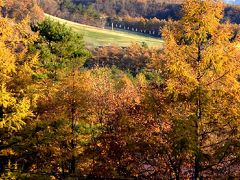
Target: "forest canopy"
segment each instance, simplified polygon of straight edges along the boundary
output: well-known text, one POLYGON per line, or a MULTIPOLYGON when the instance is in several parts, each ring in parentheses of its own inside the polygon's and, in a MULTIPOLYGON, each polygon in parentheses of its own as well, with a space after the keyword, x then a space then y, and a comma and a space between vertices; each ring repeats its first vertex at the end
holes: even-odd
MULTIPOLYGON (((178 20, 180 19, 182 15, 181 11, 184 0, 113 0, 64 0, 38 0, 38 2, 45 12, 54 15, 74 21, 86 24, 87 23, 93 26, 95 21, 95 25, 99 26, 103 23, 101 19, 107 16, 111 18, 116 17, 122 17, 126 16, 135 17, 141 17, 149 19, 154 17, 163 20, 171 19, 178 20)), ((239 18, 240 10, 239 6, 229 5, 231 4, 224 4, 224 19, 229 20, 233 23, 239 23, 239 18)))
POLYGON ((1 9, 0 26, 0 179, 73 179, 82 178, 97 179, 101 178, 130 179, 228 179, 240 177, 240 84, 239 80, 240 70, 239 34, 235 32, 237 28, 228 22, 223 21, 224 15, 224 5, 221 1, 209 0, 186 0, 182 5, 181 13, 183 17, 178 21, 168 20, 162 31, 164 45, 162 49, 151 48, 144 44, 134 44, 125 48, 114 46, 99 47, 90 52, 85 46, 83 37, 65 25, 47 18, 41 21, 35 15, 31 2, 6 4, 0 0, 1 9), (20 16, 19 7, 26 10, 26 16, 20 16))

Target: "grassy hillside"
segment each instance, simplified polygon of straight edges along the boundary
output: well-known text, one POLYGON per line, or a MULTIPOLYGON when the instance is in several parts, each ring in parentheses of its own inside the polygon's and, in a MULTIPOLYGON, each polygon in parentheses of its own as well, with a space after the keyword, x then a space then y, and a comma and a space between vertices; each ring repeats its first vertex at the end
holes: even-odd
POLYGON ((86 43, 87 47, 107 46, 112 45, 120 46, 125 47, 131 44, 132 43, 139 43, 146 42, 148 46, 153 47, 161 47, 163 42, 161 39, 155 38, 148 36, 140 35, 139 33, 135 33, 126 31, 119 31, 115 30, 103 29, 76 23, 69 21, 65 20, 52 16, 46 14, 46 16, 51 18, 62 23, 66 23, 66 25, 70 27, 75 31, 80 33, 84 35, 84 40, 86 43))

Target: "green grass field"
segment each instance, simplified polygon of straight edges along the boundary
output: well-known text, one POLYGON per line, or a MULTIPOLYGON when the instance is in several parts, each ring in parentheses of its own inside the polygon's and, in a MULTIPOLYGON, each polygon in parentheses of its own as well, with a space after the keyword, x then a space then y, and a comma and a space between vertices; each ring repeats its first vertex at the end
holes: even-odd
POLYGON ((155 38, 147 36, 141 35, 137 33, 126 31, 120 31, 116 30, 104 29, 94 27, 76 23, 62 19, 52 16, 46 14, 46 17, 49 17, 54 20, 59 21, 62 23, 64 23, 75 31, 80 33, 83 34, 85 43, 87 47, 108 46, 113 45, 125 47, 128 46, 133 43, 140 43, 144 42, 150 47, 158 47, 156 48, 162 47, 163 41, 159 38, 155 38))

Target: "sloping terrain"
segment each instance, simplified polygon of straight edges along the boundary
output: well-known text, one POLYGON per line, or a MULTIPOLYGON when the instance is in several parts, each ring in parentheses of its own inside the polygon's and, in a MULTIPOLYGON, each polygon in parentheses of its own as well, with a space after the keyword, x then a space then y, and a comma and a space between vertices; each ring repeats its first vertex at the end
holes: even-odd
POLYGON ((66 25, 70 27, 75 31, 80 33, 83 34, 85 43, 86 43, 87 47, 108 46, 114 45, 119 46, 125 47, 130 45, 132 43, 146 43, 148 46, 153 47, 161 47, 163 42, 161 39, 142 35, 141 34, 127 31, 119 31, 107 29, 103 29, 76 23, 62 19, 49 15, 46 14, 46 16, 54 20, 58 21, 62 23, 66 23, 66 25))

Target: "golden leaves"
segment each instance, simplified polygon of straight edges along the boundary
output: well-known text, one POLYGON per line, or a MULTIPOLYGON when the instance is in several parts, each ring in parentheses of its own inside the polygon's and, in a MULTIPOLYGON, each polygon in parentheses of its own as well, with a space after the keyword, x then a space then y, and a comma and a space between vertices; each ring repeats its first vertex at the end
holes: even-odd
MULTIPOLYGON (((27 55, 27 46, 31 43, 36 39, 36 35, 30 33, 29 28, 29 23, 26 19, 22 22, 17 24, 13 21, 7 18, 0 18, 0 83, 1 88, 0 101, 0 106, 2 109, 3 116, 0 122, 0 128, 6 128, 9 130, 17 131, 25 124, 24 120, 25 118, 33 116, 32 112, 30 111, 31 105, 30 100, 27 93, 31 85, 31 76, 33 72, 32 67, 34 66, 33 64, 37 63, 38 58, 37 56, 31 57, 27 55)), ((37 96, 31 95, 32 97, 37 96)))
POLYGON ((206 42, 208 37, 208 34, 214 34, 217 29, 219 25, 220 20, 223 16, 223 5, 220 1, 210 0, 206 0, 202 1, 198 0, 187 0, 183 5, 183 11, 184 15, 180 22, 181 23, 183 24, 183 31, 185 32, 185 36, 189 39, 191 39, 195 41, 196 42, 206 42))
POLYGON ((10 130, 18 131, 16 130, 18 130, 25 124, 23 120, 25 118, 33 115, 30 110, 29 112, 30 106, 30 101, 25 98, 19 101, 13 96, 14 94, 7 92, 6 88, 3 84, 1 88, 1 93, 0 100, 1 108, 3 108, 3 117, 0 122, 0 128, 2 128, 6 127, 10 130), (8 111, 12 113, 10 113, 6 112, 8 111))

